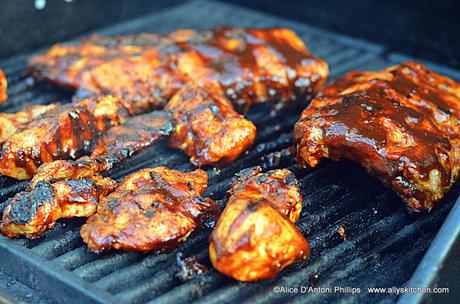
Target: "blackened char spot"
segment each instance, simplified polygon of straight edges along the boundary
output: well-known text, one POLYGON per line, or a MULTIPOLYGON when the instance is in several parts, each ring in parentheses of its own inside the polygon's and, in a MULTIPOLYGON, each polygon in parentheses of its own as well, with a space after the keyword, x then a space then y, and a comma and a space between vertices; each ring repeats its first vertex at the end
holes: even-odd
POLYGON ((7 201, 11 208, 9 212, 9 219, 11 223, 22 224, 26 224, 33 220, 37 214, 38 209, 42 206, 47 203, 52 203, 54 199, 54 191, 50 183, 46 182, 39 182, 33 190, 29 192, 28 191, 24 191, 17 194, 12 198, 7 201))

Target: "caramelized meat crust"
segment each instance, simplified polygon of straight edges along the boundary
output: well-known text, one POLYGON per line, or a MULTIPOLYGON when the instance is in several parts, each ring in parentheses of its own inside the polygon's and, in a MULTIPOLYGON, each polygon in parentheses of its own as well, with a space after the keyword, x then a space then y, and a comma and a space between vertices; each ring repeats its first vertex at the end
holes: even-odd
POLYGON ((30 179, 40 165, 58 159, 74 159, 91 151, 98 136, 111 127, 122 123, 131 113, 129 106, 122 100, 109 96, 93 99, 88 99, 59 107, 54 111, 48 112, 29 123, 26 127, 11 135, 3 145, 0 160, 0 173, 18 179, 30 179))
POLYGON ((363 165, 370 174, 376 176, 386 185, 393 188, 412 210, 419 211, 430 209, 436 201, 440 200, 458 178, 460 163, 460 84, 431 70, 419 63, 408 62, 377 72, 351 72, 324 89, 304 111, 295 127, 294 135, 297 151, 297 159, 300 165, 314 167, 324 156, 337 160, 341 158, 351 159, 363 165))
POLYGON ((4 103, 8 97, 7 94, 7 79, 3 71, 0 68, 0 104, 4 103))
POLYGON ((191 157, 191 161, 198 166, 230 163, 250 147, 254 141, 255 129, 253 124, 236 113, 228 102, 232 102, 241 110, 247 110, 254 102, 280 102, 280 106, 292 100, 305 101, 323 84, 328 75, 328 68, 326 63, 310 54, 303 43, 292 31, 285 29, 238 29, 225 27, 206 31, 180 30, 165 36, 146 34, 112 37, 93 36, 70 44, 57 44, 46 53, 32 58, 29 64, 34 77, 46 79, 60 86, 74 88, 80 98, 108 94, 122 98, 130 103, 133 113, 141 113, 150 109, 166 107, 174 112, 179 124, 170 141, 170 145, 182 149, 191 157))
POLYGON ((189 30, 176 31, 169 36, 180 46, 182 52, 177 53, 176 65, 179 71, 189 79, 200 85, 214 85, 215 89, 233 102, 238 109, 248 109, 253 103, 276 102, 286 103, 295 100, 304 101, 320 88, 328 76, 328 67, 325 62, 309 53, 301 39, 292 30, 279 28, 269 29, 259 29, 222 27, 210 31, 196 32, 189 30))
POLYGON ((189 84, 173 96, 165 108, 173 112, 177 123, 175 131, 169 138, 169 145, 174 148, 180 148, 191 157, 189 161, 198 166, 202 166, 208 164, 227 164, 232 162, 244 152, 249 149, 255 140, 256 132, 256 128, 254 124, 235 111, 231 103, 223 97, 209 93, 196 85, 189 84))
POLYGON ((27 107, 27 108, 16 113, 0 113, 0 145, 2 145, 11 135, 15 133, 20 129, 24 127, 31 121, 39 117, 48 112, 53 111, 58 111, 60 104, 50 104, 48 105, 34 105, 27 107))
POLYGON ((283 269, 298 260, 309 258, 310 249, 307 241, 297 229, 293 223, 297 220, 300 214, 302 201, 300 192, 294 175, 288 170, 274 170, 262 174, 260 167, 243 170, 231 188, 229 200, 216 225, 211 235, 209 251, 211 262, 218 271, 239 281, 247 282, 271 278, 275 276, 283 269))
POLYGON ((217 210, 217 205, 211 200, 200 197, 207 187, 207 174, 201 170, 185 173, 163 167, 144 169, 127 176, 117 189, 101 201, 95 214, 91 216, 81 230, 81 236, 90 249, 97 251, 111 248, 140 251, 167 250, 174 248, 187 239, 191 232, 201 225, 205 214, 217 210))
POLYGON ((106 172, 124 160, 152 145, 163 137, 167 136, 173 132, 175 127, 175 122, 172 114, 167 111, 155 111, 149 113, 128 118, 123 124, 111 128, 99 137, 96 142, 94 151, 88 156, 85 156, 77 160, 58 160, 44 164, 38 168, 30 184, 31 189, 39 182, 53 182, 68 179, 72 179, 91 178, 92 176, 106 172))
POLYGON ((52 47, 44 54, 33 57, 30 61, 31 71, 35 77, 50 81, 61 87, 77 89, 82 85, 82 76, 102 64, 118 58, 124 58, 128 56, 138 57, 143 55, 144 51, 149 49, 153 49, 159 45, 161 37, 155 34, 149 34, 143 33, 138 35, 111 37, 107 37, 96 35, 88 37, 69 43, 57 44, 52 47))
POLYGON ((130 118, 122 125, 113 127, 100 137, 92 154, 75 161, 71 160, 60 160, 44 164, 39 169, 30 184, 30 191, 21 192, 7 202, 10 206, 6 208, 3 219, 3 233, 11 238, 18 235, 24 235, 30 238, 36 238, 53 226, 56 219, 65 218, 88 216, 94 213, 100 199, 116 188, 116 182, 108 178, 101 178, 100 174, 109 169, 123 159, 154 143, 162 136, 169 134, 173 129, 172 114, 166 111, 158 111, 130 118))
POLYGON ((54 46, 46 53, 32 58, 29 65, 33 75, 38 78, 46 79, 60 86, 77 89, 77 95, 85 96, 109 94, 146 105, 161 107, 186 83, 191 81, 201 85, 209 85, 214 88, 214 92, 223 95, 236 104, 239 109, 246 109, 255 102, 280 101, 284 103, 294 100, 304 101, 317 91, 328 76, 328 68, 325 62, 309 53, 300 38, 293 32, 287 29, 243 29, 224 27, 200 32, 189 30, 180 30, 165 36, 146 34, 112 37, 93 36, 70 44, 59 44, 54 46))
POLYGON ((39 182, 32 191, 26 191, 18 193, 7 201, 7 206, 4 211, 1 229, 4 234, 9 237, 16 237, 21 235, 31 238, 37 238, 45 231, 53 227, 56 221, 61 218, 86 217, 92 214, 96 211, 97 204, 100 198, 106 195, 115 188, 116 182, 108 178, 104 178, 96 176, 90 180, 86 179, 76 180, 62 181, 52 184, 45 182, 39 182))

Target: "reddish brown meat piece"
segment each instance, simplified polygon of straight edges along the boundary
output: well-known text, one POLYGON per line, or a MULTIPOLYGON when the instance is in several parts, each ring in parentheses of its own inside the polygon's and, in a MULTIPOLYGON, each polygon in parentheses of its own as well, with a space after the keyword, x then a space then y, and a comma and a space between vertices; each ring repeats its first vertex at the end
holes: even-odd
POLYGON ((260 168, 242 170, 236 182, 231 186, 230 197, 211 235, 209 251, 211 262, 217 270, 237 280, 246 282, 271 278, 277 275, 283 269, 298 260, 309 258, 310 249, 307 241, 293 224, 299 217, 301 209, 302 200, 295 176, 288 170, 274 170, 262 174, 260 168))
POLYGON ((214 88, 212 93, 224 95, 240 109, 246 109, 255 102, 274 101, 284 103, 294 100, 305 101, 315 93, 325 81, 328 75, 328 68, 325 62, 309 53, 300 39, 289 29, 241 29, 225 27, 206 31, 181 30, 166 36, 161 36, 150 34, 140 34, 128 36, 108 37, 96 36, 80 40, 71 44, 57 44, 45 54, 32 58, 29 65, 34 76, 48 80, 60 86, 77 89, 79 96, 110 94, 131 101, 136 101, 136 107, 163 107, 172 95, 180 89, 184 83, 192 81, 200 85, 209 85, 214 88))
POLYGON ((200 226, 206 214, 217 210, 217 205, 211 200, 200 197, 207 187, 207 174, 201 170, 185 173, 163 167, 159 167, 151 169, 144 169, 127 176, 117 189, 101 201, 97 209, 97 213, 90 217, 81 230, 81 236, 90 249, 97 251, 110 248, 141 251, 162 250, 172 249, 186 240, 193 230, 200 226))
POLYGON ((232 162, 244 152, 249 149, 255 140, 256 132, 256 128, 254 124, 235 111, 229 101, 223 97, 209 93, 195 85, 188 85, 178 92, 174 96, 167 105, 165 109, 172 111, 177 122, 175 132, 169 137, 169 143, 171 147, 183 149, 190 157, 190 161, 199 167, 208 164, 227 164, 232 162))
POLYGON ((130 107, 125 101, 109 96, 93 99, 88 99, 59 107, 54 111, 50 111, 34 120, 8 138, 3 145, 0 160, 0 173, 18 179, 28 179, 32 177, 37 169, 41 164, 60 159, 74 159, 91 151, 98 136, 111 127, 120 124, 132 113, 130 107))
POLYGON ((255 136, 254 125, 237 114, 229 105, 229 100, 240 109, 247 109, 255 102, 279 102, 279 107, 293 100, 305 102, 322 86, 328 75, 328 64, 309 53, 300 39, 292 31, 285 29, 238 29, 225 27, 207 31, 180 30, 165 36, 147 34, 113 37, 96 36, 83 39, 71 44, 58 44, 42 55, 34 57, 30 62, 31 71, 36 77, 46 79, 61 86, 77 89, 79 97, 107 94, 121 97, 131 103, 132 113, 141 113, 153 108, 162 108, 172 98, 167 108, 175 112, 178 128, 170 142, 171 146, 182 148, 196 165, 223 164, 231 162, 251 146, 255 136), (202 108, 198 102, 207 104, 202 108), (182 92, 177 92, 185 86, 182 92))
POLYGON ((77 160, 58 160, 44 164, 38 168, 30 184, 31 189, 39 182, 55 182, 60 180, 88 178, 106 172, 124 160, 152 145, 163 137, 167 136, 173 132, 175 128, 175 122, 172 114, 167 111, 155 111, 145 114, 128 118, 123 124, 113 127, 100 136, 96 141, 95 148, 89 156, 85 156, 77 160))
POLYGON ((20 129, 25 126, 31 121, 39 117, 48 112, 53 111, 58 111, 60 105, 55 103, 54 104, 44 105, 36 105, 30 106, 16 113, 0 113, 0 145, 2 145, 9 137, 15 133, 20 129))
POLYGON ((298 162, 303 166, 315 167, 322 157, 328 157, 334 159, 347 158, 362 164, 369 173, 377 177, 386 185, 393 188, 412 210, 421 211, 430 209, 436 201, 440 200, 458 178, 460 162, 460 84, 431 70, 419 63, 408 62, 377 72, 351 72, 324 89, 305 110, 296 125, 294 133, 298 162))
POLYGON ((53 227, 57 220, 63 218, 86 217, 94 213, 100 198, 105 196, 116 187, 116 182, 108 178, 103 178, 96 176, 90 179, 62 181, 52 184, 45 182, 41 182, 31 191, 20 192, 7 201, 7 207, 4 209, 1 229, 3 233, 10 238, 22 235, 31 238, 37 238, 44 232, 53 227))
POLYGON ((174 129, 172 113, 164 111, 158 111, 130 118, 122 125, 113 127, 101 136, 96 143, 96 148, 90 156, 75 161, 69 160, 60 160, 44 164, 39 170, 30 184, 30 191, 23 191, 7 202, 8 206, 5 211, 3 219, 3 233, 10 237, 24 235, 30 238, 38 237, 45 231, 54 226, 55 221, 62 218, 89 216, 95 212, 98 202, 116 187, 117 183, 108 178, 101 178, 100 174, 108 170, 122 160, 152 144, 163 136, 167 135, 174 129))
POLYGON ((73 179, 87 177, 111 169, 114 165, 156 142, 160 137, 170 135, 169 142, 171 147, 183 149, 190 156, 193 163, 200 166, 208 164, 223 164, 232 162, 252 145, 256 134, 255 125, 233 110, 232 106, 224 97, 210 95, 203 89, 195 85, 189 84, 177 93, 171 100, 165 108, 171 112, 154 112, 130 118, 122 125, 114 127, 106 132, 97 140, 95 149, 89 157, 84 157, 76 161, 70 160, 59 160, 47 163, 40 167, 33 178, 32 185, 40 181, 55 181, 63 179, 73 179))
POLYGON ((0 70, 0 104, 4 103, 8 97, 7 94, 7 79, 5 75, 1 69, 0 70))

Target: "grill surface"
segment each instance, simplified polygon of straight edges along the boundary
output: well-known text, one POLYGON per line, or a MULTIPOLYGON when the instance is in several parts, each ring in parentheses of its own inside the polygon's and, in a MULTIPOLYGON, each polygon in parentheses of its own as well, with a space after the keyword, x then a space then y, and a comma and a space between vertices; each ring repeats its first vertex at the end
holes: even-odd
MULTIPOLYGON (((54 302, 139 303, 175 303, 197 301, 209 303, 233 302, 276 303, 281 299, 296 302, 328 302, 335 299, 347 303, 359 301, 396 301, 396 295, 368 294, 365 287, 401 287, 408 281, 460 193, 458 184, 431 214, 409 214, 396 196, 356 165, 348 162, 324 162, 317 169, 306 171, 298 170, 286 148, 292 145, 292 128, 300 112, 291 110, 273 115, 268 108, 261 106, 249 113, 249 118, 255 122, 258 131, 256 143, 251 150, 231 165, 222 170, 208 169, 209 188, 206 194, 224 206, 224 197, 234 174, 241 169, 258 164, 266 170, 276 168, 289 168, 295 173, 301 183, 304 207, 297 225, 310 242, 312 253, 311 259, 286 268, 276 279, 250 284, 237 283, 219 274, 210 266, 207 254, 209 230, 198 232, 174 252, 145 254, 114 251, 102 254, 91 253, 82 243, 79 232, 83 219, 63 221, 39 240, 11 239, 0 236, 0 270, 41 292, 54 302), (175 257, 179 251, 186 257, 193 256, 210 268, 209 272, 182 283, 175 275, 178 270, 175 257), (326 293, 300 294, 273 293, 273 286, 360 287, 362 292, 358 294, 326 293), (341 239, 338 234, 339 226, 346 229, 346 240, 341 239)), ((165 33, 180 28, 202 29, 224 24, 229 25, 259 27, 288 27, 294 29, 312 51, 330 64, 332 79, 351 69, 376 69, 408 59, 400 55, 387 53, 379 46, 322 31, 305 25, 229 5, 207 1, 194 1, 165 11, 99 31, 103 34, 125 34, 145 31, 165 33)), ((23 73, 26 61, 31 54, 23 54, 0 63, 8 76, 10 100, 0 110, 13 112, 26 105, 70 99, 71 93, 60 91, 47 85, 35 85, 23 73)), ((169 149, 164 143, 160 143, 129 160, 109 174, 117 179, 141 168, 162 165, 181 170, 194 169, 182 153, 169 149)), ((26 182, 17 183, 6 177, 0 177, 0 201, 26 187, 26 182)), ((430 65, 434 69, 458 79, 460 74, 446 68, 430 65)))

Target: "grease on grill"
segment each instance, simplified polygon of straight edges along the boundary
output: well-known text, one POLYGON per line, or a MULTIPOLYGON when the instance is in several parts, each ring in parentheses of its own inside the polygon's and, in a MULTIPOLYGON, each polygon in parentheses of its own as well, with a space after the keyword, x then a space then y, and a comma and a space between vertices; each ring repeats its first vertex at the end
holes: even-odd
POLYGON ((184 282, 189 280, 196 276, 209 271, 209 269, 204 265, 200 263, 196 257, 189 257, 185 258, 183 253, 179 252, 176 256, 176 262, 179 267, 179 271, 175 275, 180 281, 184 282))

